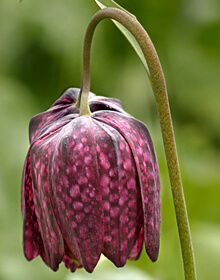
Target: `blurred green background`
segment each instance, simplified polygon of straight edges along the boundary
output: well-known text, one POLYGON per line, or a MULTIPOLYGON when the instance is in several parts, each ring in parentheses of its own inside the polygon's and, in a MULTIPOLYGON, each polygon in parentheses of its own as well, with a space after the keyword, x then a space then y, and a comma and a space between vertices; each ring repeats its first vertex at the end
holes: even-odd
MULTIPOLYGON (((0 280, 13 280, 40 279, 44 280, 97 279, 134 279, 183 280, 182 262, 172 199, 158 118, 153 94, 143 67, 130 45, 110 21, 103 22, 96 31, 93 48, 92 65, 92 83, 91 90, 97 94, 120 98, 126 111, 145 122, 148 126, 155 144, 161 173, 162 193, 162 212, 161 245, 159 258, 156 263, 150 263, 144 249, 140 259, 136 262, 128 261, 126 267, 118 270, 108 261, 102 261, 92 275, 80 270, 73 275, 61 265, 60 270, 55 273, 45 266, 39 257, 29 263, 24 258, 22 248, 22 225, 20 209, 20 184, 23 164, 28 147, 28 126, 31 116, 47 109, 62 93, 67 88, 72 86, 80 87, 82 68, 82 48, 85 29, 91 17, 98 9, 93 0, 24 0, 20 5, 18 1, 0 0, 0 189, 0 280)), ((118 3, 134 14, 147 30, 158 52, 166 78, 176 137, 185 193, 195 252, 199 280, 209 279, 217 280, 220 276, 220 123, 220 0, 150 0, 146 1, 136 0, 118 0, 118 3)))

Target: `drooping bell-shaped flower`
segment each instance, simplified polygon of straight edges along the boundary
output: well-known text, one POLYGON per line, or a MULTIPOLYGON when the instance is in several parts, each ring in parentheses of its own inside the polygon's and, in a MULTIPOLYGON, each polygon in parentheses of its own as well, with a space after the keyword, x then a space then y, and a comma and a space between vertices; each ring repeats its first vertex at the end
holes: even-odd
POLYGON ((24 253, 27 259, 30 260, 40 255, 47 265, 56 270, 62 261, 73 271, 80 267, 84 267, 88 272, 92 272, 102 253, 118 267, 125 265, 127 259, 137 259, 140 255, 144 243, 148 254, 151 260, 155 261, 158 257, 160 230, 160 186, 158 164, 150 135, 146 126, 128 114, 122 109, 120 101, 112 98, 100 97, 90 93, 89 104, 92 116, 80 116, 78 107, 76 105, 80 89, 70 88, 55 102, 49 110, 33 117, 30 123, 30 146, 24 166, 21 193, 23 224, 23 239, 24 253))

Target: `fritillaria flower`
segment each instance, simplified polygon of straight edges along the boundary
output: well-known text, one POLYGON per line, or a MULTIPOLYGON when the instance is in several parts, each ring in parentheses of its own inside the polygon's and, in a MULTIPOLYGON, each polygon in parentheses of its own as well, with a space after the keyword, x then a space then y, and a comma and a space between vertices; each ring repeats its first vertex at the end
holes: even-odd
POLYGON ((25 257, 30 260, 40 255, 46 264, 56 271, 61 261, 72 271, 83 266, 88 272, 92 272, 102 253, 118 267, 124 266, 128 259, 137 259, 140 255, 144 243, 146 251, 153 262, 158 258, 160 230, 160 186, 158 164, 150 135, 146 126, 123 110, 120 101, 112 98, 101 97, 90 93, 89 104, 92 116, 80 116, 76 104, 80 89, 70 88, 54 103, 50 109, 33 117, 30 123, 30 146, 24 166, 21 191, 23 226, 23 244, 25 257))

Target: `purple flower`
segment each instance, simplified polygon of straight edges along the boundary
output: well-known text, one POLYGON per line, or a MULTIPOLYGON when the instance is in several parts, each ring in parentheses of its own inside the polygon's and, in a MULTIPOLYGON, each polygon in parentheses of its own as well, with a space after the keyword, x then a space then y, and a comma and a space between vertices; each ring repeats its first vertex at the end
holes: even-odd
POLYGON ((89 101, 92 116, 79 116, 79 109, 75 106, 80 89, 70 88, 54 103, 50 109, 33 117, 30 123, 29 131, 30 135, 30 146, 24 166, 22 182, 21 199, 23 223, 23 239, 24 253, 27 259, 31 260, 40 255, 46 264, 56 271, 62 260, 71 271, 83 266, 88 272, 92 272, 96 265, 102 253, 118 267, 124 266, 128 259, 137 259, 140 255, 144 243, 148 254, 151 260, 155 261, 158 256, 160 232, 160 186, 158 164, 150 135, 146 126, 123 110, 120 101, 112 98, 98 97, 90 92, 89 101))

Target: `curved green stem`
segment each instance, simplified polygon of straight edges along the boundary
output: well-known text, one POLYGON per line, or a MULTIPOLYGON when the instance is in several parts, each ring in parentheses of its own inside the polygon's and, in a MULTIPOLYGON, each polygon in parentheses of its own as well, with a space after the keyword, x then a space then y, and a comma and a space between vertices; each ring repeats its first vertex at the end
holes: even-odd
MULTIPOLYGON (((158 56, 151 40, 145 30, 135 17, 132 17, 122 10, 114 8, 107 8, 97 12, 90 22, 86 32, 84 44, 83 63, 83 75, 81 92, 79 99, 88 98, 90 87, 90 71, 91 49, 93 34, 98 23, 105 18, 110 18, 116 20, 129 30, 136 39, 142 50, 148 66, 151 78, 152 86, 156 100, 162 133, 167 162, 172 190, 176 216, 178 227, 184 265, 185 279, 189 280, 193 280, 197 279, 196 272, 193 249, 191 238, 190 230, 185 202, 178 160, 170 110, 167 93, 165 81, 163 73, 158 56)), ((83 103, 81 99, 81 104, 83 103)))

